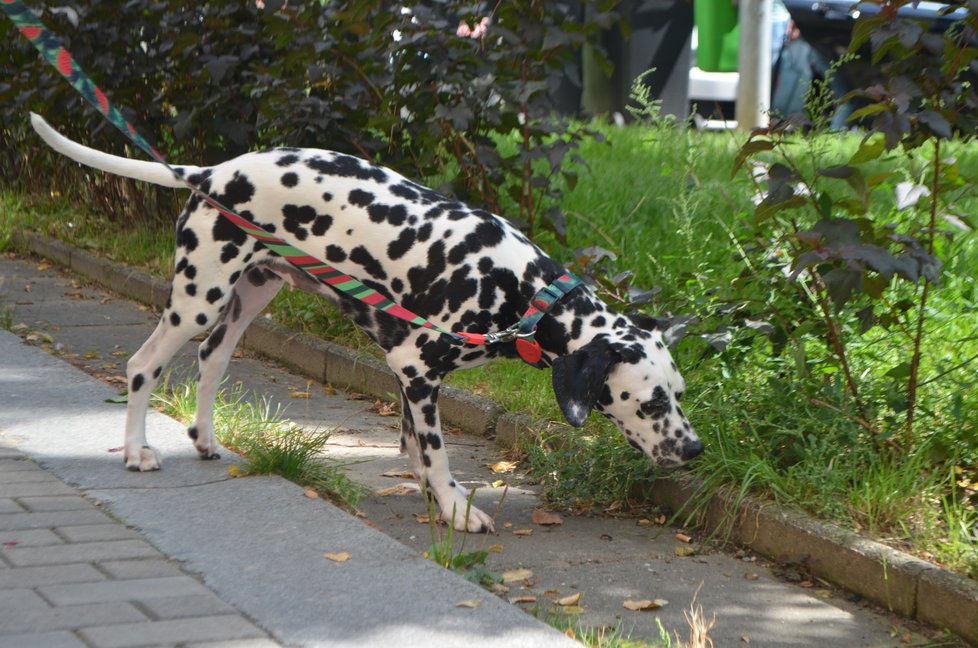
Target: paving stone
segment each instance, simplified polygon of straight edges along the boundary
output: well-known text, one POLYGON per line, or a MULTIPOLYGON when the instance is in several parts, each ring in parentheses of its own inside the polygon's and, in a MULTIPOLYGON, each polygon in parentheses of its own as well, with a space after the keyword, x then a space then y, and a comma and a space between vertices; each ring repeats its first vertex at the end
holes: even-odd
POLYGON ((143 600, 166 597, 198 595, 209 592, 204 586, 189 576, 180 576, 148 579, 110 580, 100 582, 43 586, 38 589, 39 593, 55 605, 76 605, 80 604, 119 601, 143 600))
POLYGON ((111 518, 95 508, 91 507, 84 510, 75 510, 40 513, 16 513, 0 514, 0 531, 16 529, 51 528, 61 526, 93 524, 103 524, 111 522, 111 518))
POLYGON ((30 589, 19 588, 19 589, 0 590, 0 610, 4 616, 14 614, 18 614, 24 611, 35 610, 47 610, 51 606, 35 592, 30 589))
POLYGON ((79 563, 77 564, 48 566, 11 568, 0 572, 0 590, 15 588, 29 588, 52 584, 61 584, 87 582, 95 582, 106 579, 104 575, 94 567, 88 564, 79 563))
POLYGON ((83 543, 74 543, 48 547, 7 548, 3 553, 13 566, 30 566, 66 563, 91 562, 108 559, 151 557, 159 557, 159 552, 143 540, 121 540, 114 541, 83 543))
POLYGON ((35 633, 0 636, 0 648, 88 648, 85 643, 73 634, 66 631, 56 631, 52 632, 35 633))
POLYGON ((146 618, 138 609, 128 603, 104 603, 100 604, 49 608, 45 610, 36 610, 24 611, 16 615, 0 615, 0 635, 19 634, 31 632, 41 633, 56 630, 66 630, 99 625, 138 623, 146 618))
POLYGON ((111 560, 98 563, 99 567, 112 577, 117 579, 150 578, 181 575, 183 573, 176 564, 164 558, 157 558, 153 559, 125 560, 111 560))
POLYGON ((10 485, 16 484, 39 483, 45 482, 63 484, 53 476, 42 469, 35 464, 31 464, 27 462, 19 462, 27 464, 27 467, 21 467, 17 470, 7 470, 0 468, 0 489, 5 489, 10 485))
POLYGON ((137 597, 140 605, 155 619, 161 620, 235 613, 235 609, 223 601, 209 590, 199 594, 161 598, 147 598, 137 597))
POLYGON ((71 487, 59 481, 41 481, 37 482, 0 483, 0 497, 8 498, 17 497, 61 495, 71 494, 75 492, 71 487))
POLYGON ((23 456, 17 457, 5 458, 0 453, 0 471, 4 472, 8 472, 24 470, 31 470, 38 469, 38 465, 32 461, 23 456))
POLYGON ((2 498, 4 499, 0 499, 0 514, 15 513, 24 512, 24 508, 14 499, 2 498))
POLYGON ((61 511, 82 510, 95 508, 91 502, 79 495, 74 495, 70 496, 30 497, 19 498, 18 502, 32 512, 46 512, 61 511))
POLYGON ((79 634, 86 640, 101 648, 118 648, 178 643, 244 639, 264 637, 265 633, 242 617, 235 615, 221 615, 198 618, 89 627, 82 629, 79 634))
POLYGON ((7 459, 19 459, 23 460, 25 457, 20 451, 5 445, 0 446, 0 458, 7 459))
POLYGON ((198 643, 187 643, 184 648, 281 648, 281 644, 267 638, 255 638, 257 639, 225 641, 198 643))
POLYGON ((6 547, 43 546, 59 544, 63 544, 63 539, 49 529, 19 529, 15 530, 0 531, 0 546, 6 547))
POLYGON ((56 532, 70 542, 85 542, 130 539, 136 539, 140 536, 134 531, 120 524, 69 526, 55 528, 56 532))

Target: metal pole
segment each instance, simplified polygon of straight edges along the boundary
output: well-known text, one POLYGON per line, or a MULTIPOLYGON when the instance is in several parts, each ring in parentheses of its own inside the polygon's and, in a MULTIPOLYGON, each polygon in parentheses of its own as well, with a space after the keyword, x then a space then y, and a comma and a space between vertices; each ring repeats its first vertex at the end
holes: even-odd
POLYGON ((735 115, 739 129, 747 130, 768 125, 771 90, 771 34, 772 0, 739 0, 739 22, 740 36, 738 60, 739 78, 736 101, 735 115))

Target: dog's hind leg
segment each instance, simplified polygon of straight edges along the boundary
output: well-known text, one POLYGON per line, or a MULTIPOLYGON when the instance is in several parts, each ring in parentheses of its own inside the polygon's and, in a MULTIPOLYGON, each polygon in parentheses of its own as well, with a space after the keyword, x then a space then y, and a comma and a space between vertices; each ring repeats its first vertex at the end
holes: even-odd
POLYGON ((234 349, 248 325, 274 297, 283 285, 282 279, 272 271, 257 267, 248 271, 237 283, 223 314, 210 334, 200 345, 198 350, 199 370, 196 417, 188 432, 202 460, 219 458, 217 441, 214 430, 213 415, 215 399, 222 379, 226 371, 234 349))
POLYGON ((177 313, 167 308, 153 333, 127 363, 127 377, 129 388, 124 446, 124 459, 126 467, 132 471, 151 471, 160 469, 159 453, 147 444, 145 425, 146 412, 152 392, 159 380, 162 371, 182 345, 207 328, 192 321, 183 322, 177 313))

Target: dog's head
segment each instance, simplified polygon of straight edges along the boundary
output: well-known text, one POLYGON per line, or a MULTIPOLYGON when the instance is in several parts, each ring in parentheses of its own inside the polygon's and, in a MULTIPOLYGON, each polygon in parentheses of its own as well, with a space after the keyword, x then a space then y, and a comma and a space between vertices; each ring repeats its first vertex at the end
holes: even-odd
POLYGON ((554 359, 552 378, 556 398, 568 422, 576 427, 581 426, 592 409, 596 409, 617 424, 630 445, 643 452, 659 465, 680 465, 700 454, 703 446, 678 403, 686 386, 659 331, 628 324, 596 336, 587 344, 573 352, 554 359))

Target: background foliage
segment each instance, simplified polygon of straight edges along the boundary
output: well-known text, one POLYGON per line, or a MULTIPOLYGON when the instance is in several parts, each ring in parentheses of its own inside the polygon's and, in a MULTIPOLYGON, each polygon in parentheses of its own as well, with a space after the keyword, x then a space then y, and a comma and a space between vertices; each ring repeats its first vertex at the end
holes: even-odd
MULTIPOLYGON (((143 0, 125 2, 95 1, 34 7, 96 81, 144 134, 175 162, 211 164, 252 149, 274 146, 319 147, 353 153, 393 167, 412 177, 441 177, 446 190, 500 213, 506 212, 528 229, 544 227, 563 237, 565 224, 557 202, 560 184, 554 178, 576 179, 563 162, 585 131, 557 116, 552 98, 562 84, 578 82, 577 61, 581 48, 614 20, 610 0, 571 3, 528 0, 495 4, 457 0, 395 5, 374 1, 286 3, 276 0, 254 3, 224 0, 195 3, 143 0), (473 32, 491 13, 491 26, 487 33, 473 32)), ((25 39, 10 37, 0 45, 0 101, 7 107, 0 116, 0 180, 7 186, 50 188, 81 197, 88 206, 126 220, 139 217, 169 221, 175 206, 172 192, 134 193, 125 180, 91 176, 49 153, 31 136, 26 118, 29 109, 45 115, 69 137, 118 154, 127 154, 127 146, 36 54, 25 39)))

